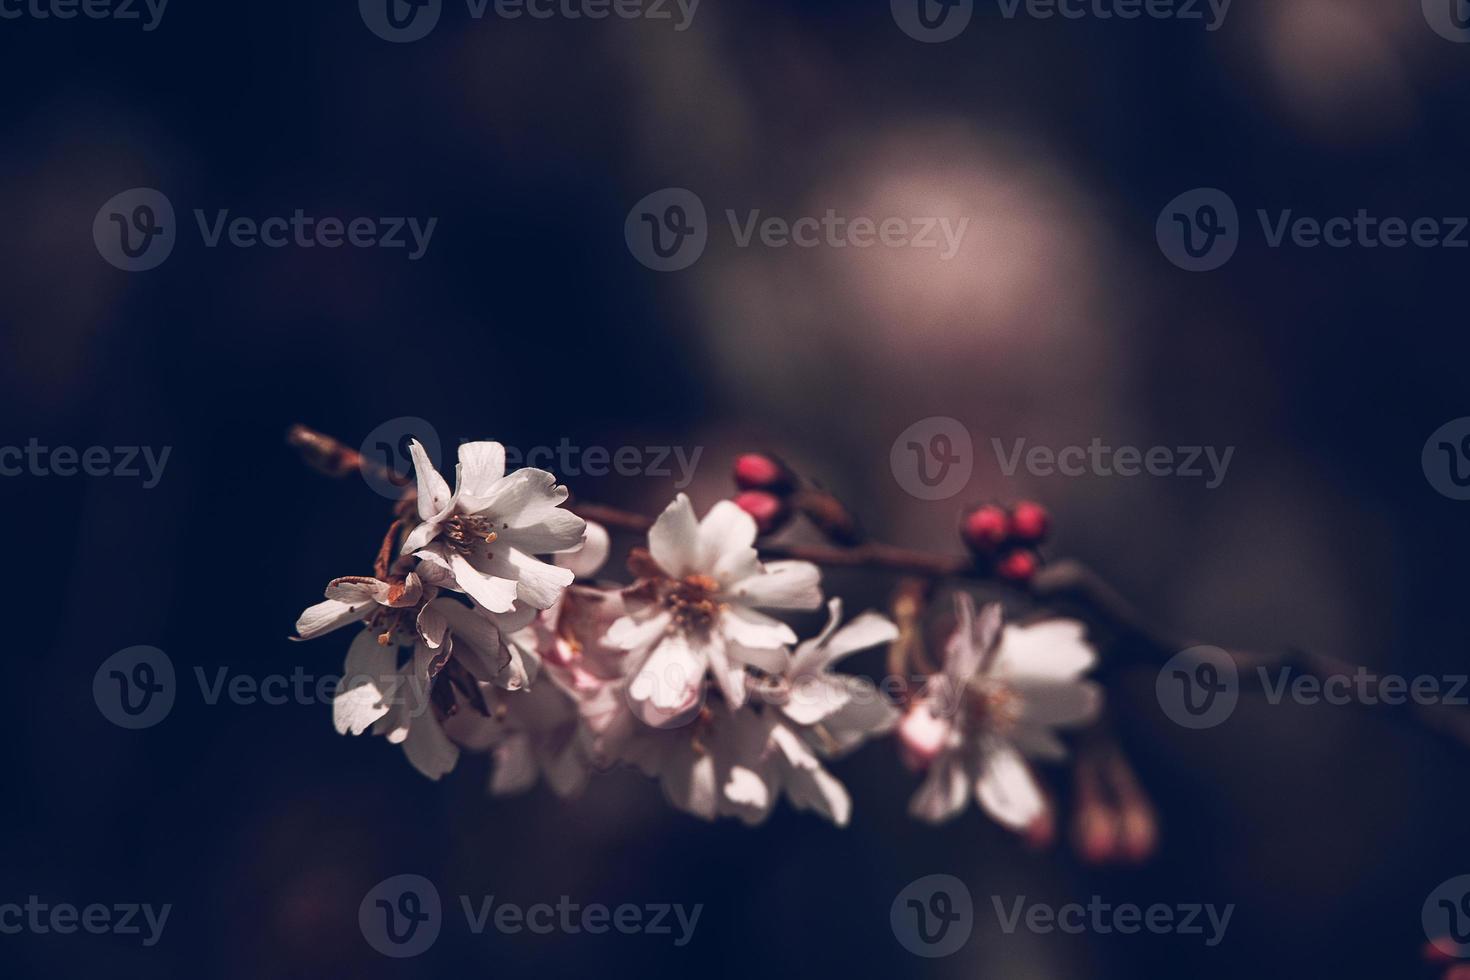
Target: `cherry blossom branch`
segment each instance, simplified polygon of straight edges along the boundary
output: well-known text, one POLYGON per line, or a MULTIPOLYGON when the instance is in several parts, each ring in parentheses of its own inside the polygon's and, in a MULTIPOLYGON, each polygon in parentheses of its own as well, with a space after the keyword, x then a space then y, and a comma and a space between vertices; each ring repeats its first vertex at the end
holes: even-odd
MULTIPOLYGON (((782 485, 794 509, 804 514, 834 542, 826 545, 762 542, 760 549, 765 557, 808 561, 822 566, 877 570, 905 576, 893 608, 902 630, 904 618, 910 619, 909 641, 899 640, 909 662, 922 672, 933 672, 915 625, 925 605, 921 598, 934 582, 949 579, 996 581, 994 565, 971 555, 946 555, 894 546, 866 538, 854 516, 836 497, 818 487, 800 484, 783 466, 767 457, 750 457, 780 468, 771 478, 772 486, 782 485)), ((1008 582, 1033 598, 1072 613, 1088 624, 1102 642, 1121 654, 1103 665, 1105 673, 1127 666, 1159 667, 1180 651, 1199 645, 1150 623, 1114 588, 1081 562, 1062 560, 1040 567, 1027 580, 1008 582)), ((378 559, 390 549, 416 490, 400 475, 328 435, 299 424, 291 427, 286 439, 314 469, 338 478, 359 471, 405 488, 378 559)), ((1358 672, 1359 666, 1332 656, 1293 649, 1275 654, 1225 648, 1243 684, 1253 684, 1262 671, 1281 670, 1322 680, 1358 672)), ((1444 704, 1388 704, 1380 700, 1372 705, 1470 749, 1470 713, 1444 704)), ((571 510, 612 530, 646 534, 654 520, 648 516, 610 506, 573 500, 571 510)))

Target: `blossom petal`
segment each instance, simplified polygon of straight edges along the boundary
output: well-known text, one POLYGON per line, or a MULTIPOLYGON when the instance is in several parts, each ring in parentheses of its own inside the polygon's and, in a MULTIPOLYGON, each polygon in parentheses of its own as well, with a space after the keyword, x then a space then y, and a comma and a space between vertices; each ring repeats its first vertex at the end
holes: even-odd
POLYGON ((1024 677, 1059 680, 1072 680, 1091 668, 1096 663, 1096 651, 1086 642, 1084 625, 1076 620, 1053 619, 1027 626, 1010 625, 1005 628, 997 662, 997 671, 1019 679, 1024 677))
POLYGON ((530 789, 537 779, 538 771, 530 737, 522 732, 507 738, 495 747, 489 789, 491 794, 497 796, 513 795, 530 789))
POLYGON ((761 573, 749 576, 737 582, 728 590, 732 596, 751 606, 784 609, 815 609, 821 605, 820 570, 810 562, 790 560, 767 563, 761 573))
POLYGON ((422 445, 416 439, 410 441, 410 452, 414 465, 417 481, 417 505, 421 520, 427 522, 443 516, 452 504, 452 497, 448 483, 434 467, 422 445))
POLYGON ((899 632, 897 626, 887 617, 869 610, 855 618, 835 633, 831 637, 822 649, 822 658, 819 669, 829 668, 838 661, 859 651, 892 642, 898 638, 899 632))
POLYGON ((752 572, 758 557, 753 546, 757 532, 756 523, 750 515, 732 501, 724 500, 715 504, 699 523, 697 534, 697 554, 694 560, 695 567, 712 575, 721 582, 738 580, 729 576, 733 573, 743 578, 752 572))
POLYGON ((556 556, 554 560, 560 565, 571 570, 577 579, 590 579, 597 574, 605 563, 610 551, 610 536, 605 527, 597 522, 586 522, 583 541, 579 547, 556 556))
POLYGON ((796 642, 797 637, 788 625, 757 611, 735 605, 728 606, 719 618, 719 631, 731 641, 752 648, 779 648, 796 642))
POLYGON ((977 799, 983 808, 997 821, 1014 830, 1023 830, 1046 812, 1047 804, 1028 766, 1018 752, 1008 745, 997 743, 982 755, 975 789, 977 799))
POLYGON ((437 780, 455 767, 459 756, 459 749, 445 734, 430 708, 413 720, 403 743, 405 753, 411 764, 424 775, 433 780, 437 780))
POLYGON ((707 820, 713 820, 717 813, 719 796, 713 757, 707 754, 699 755, 690 752, 675 759, 664 768, 661 784, 667 797, 673 805, 682 810, 707 820))
POLYGON ((488 495, 493 485, 504 477, 506 456, 504 446, 500 443, 492 441, 482 441, 461 444, 458 451, 458 461, 457 482, 455 494, 462 508, 470 513, 478 510, 480 501, 488 495))
POLYGON ((952 753, 941 757, 931 766, 925 779, 911 800, 909 808, 910 815, 918 819, 937 824, 953 817, 964 809, 969 797, 969 782, 962 766, 952 753))
POLYGON ((579 516, 562 508, 544 510, 538 519, 521 525, 512 524, 499 530, 499 539, 512 547, 531 554, 545 554, 563 552, 574 549, 582 543, 588 523, 579 516))
POLYGON ((479 605, 491 612, 507 612, 513 607, 517 594, 517 583, 513 580, 483 573, 472 565, 464 556, 455 551, 447 551, 441 554, 454 576, 456 585, 479 605))
POLYGON ((691 646, 698 650, 702 649, 704 657, 715 680, 731 709, 738 709, 744 705, 746 698, 746 673, 742 664, 731 662, 724 639, 720 635, 711 634, 706 641, 701 644, 691 642, 691 646))
POLYGON ((706 650, 693 648, 681 632, 668 634, 653 650, 638 671, 629 688, 629 695, 636 701, 648 701, 658 710, 665 713, 686 710, 697 702, 708 663, 706 650))
POLYGON ((652 644, 666 632, 672 618, 669 612, 661 612, 645 618, 639 618, 632 616, 623 616, 612 623, 604 639, 607 644, 625 650, 636 650, 652 644))
POLYGON ((1028 724, 1056 727, 1070 727, 1088 723, 1096 718, 1102 706, 1102 690, 1097 685, 1086 681, 1059 682, 1055 681, 1043 681, 1028 678, 1014 680, 1011 685, 1021 702, 1021 719, 1028 724))
POLYGON ((661 513, 649 532, 649 547, 652 558, 664 572, 672 577, 680 578, 700 570, 696 564, 699 552, 699 529, 689 497, 681 493, 661 513))
POLYGON ((846 706, 850 698, 848 687, 833 676, 809 675, 793 685, 787 702, 781 706, 781 711, 793 722, 800 725, 814 725, 846 706))
MULTIPOLYGON (((512 547, 496 550, 495 556, 477 560, 476 566, 488 574, 515 582, 515 599, 542 611, 554 605, 574 579, 574 573, 569 569, 544 562, 512 547)), ((503 612, 508 610, 497 609, 492 611, 503 612)))
POLYGON ((397 688, 400 677, 397 667, 397 647, 379 644, 371 631, 365 630, 351 643, 344 666, 344 673, 333 701, 333 722, 338 733, 359 735, 389 712, 389 700, 397 688))
POLYGON ((523 468, 508 474, 487 487, 483 496, 475 499, 475 513, 490 513, 497 523, 504 523, 513 528, 528 526, 542 520, 550 512, 566 501, 569 495, 566 487, 557 484, 555 475, 547 471, 533 468, 523 468))
POLYGON ((353 604, 333 599, 329 599, 309 607, 301 613, 295 627, 300 639, 311 639, 362 619, 365 614, 374 604, 370 601, 353 604))

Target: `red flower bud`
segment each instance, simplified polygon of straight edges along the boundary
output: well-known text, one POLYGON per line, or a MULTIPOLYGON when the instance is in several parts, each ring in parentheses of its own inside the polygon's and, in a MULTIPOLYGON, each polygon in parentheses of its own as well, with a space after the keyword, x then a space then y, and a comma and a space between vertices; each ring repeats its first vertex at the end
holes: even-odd
POLYGON ((1011 531, 1009 517, 1002 508, 992 505, 985 505, 973 509, 966 514, 961 524, 961 537, 972 550, 984 555, 993 555, 1010 535, 1011 531))
POLYGON ((764 490, 778 494, 790 491, 795 484, 792 474, 781 462, 767 455, 756 453, 746 453, 736 459, 733 470, 734 480, 742 490, 764 490))
POLYGON ((996 573, 1005 580, 1019 584, 1028 584, 1039 568, 1039 560, 1034 552, 1024 549, 1017 549, 1006 554, 996 565, 996 573))
POLYGON ((759 490, 749 490, 738 494, 733 501, 754 519, 760 534, 769 534, 781 528, 790 517, 790 510, 785 500, 770 493, 759 490))
POLYGON ((1012 533, 1017 540, 1031 544, 1038 543, 1045 539, 1050 530, 1051 519, 1046 509, 1039 504, 1029 501, 1023 501, 1016 504, 1011 508, 1010 517, 1012 533))

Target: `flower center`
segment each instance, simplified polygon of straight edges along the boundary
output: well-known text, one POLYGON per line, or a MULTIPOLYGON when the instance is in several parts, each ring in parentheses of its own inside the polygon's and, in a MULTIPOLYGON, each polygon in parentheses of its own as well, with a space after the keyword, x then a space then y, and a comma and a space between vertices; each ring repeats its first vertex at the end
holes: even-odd
POLYGON ((712 578, 705 575, 691 575, 679 580, 671 580, 665 585, 662 596, 662 604, 671 611, 675 623, 681 628, 708 631, 720 611, 720 604, 715 597, 720 585, 712 578))
POLYGON ((484 517, 460 515, 450 518, 444 522, 442 537, 452 549, 462 554, 469 555, 477 546, 493 544, 498 537, 490 520, 484 517))
POLYGON ((1020 696, 1006 684, 991 680, 972 683, 965 691, 965 704, 968 712, 981 727, 998 734, 1005 734, 1016 729, 1022 714, 1023 702, 1020 696))

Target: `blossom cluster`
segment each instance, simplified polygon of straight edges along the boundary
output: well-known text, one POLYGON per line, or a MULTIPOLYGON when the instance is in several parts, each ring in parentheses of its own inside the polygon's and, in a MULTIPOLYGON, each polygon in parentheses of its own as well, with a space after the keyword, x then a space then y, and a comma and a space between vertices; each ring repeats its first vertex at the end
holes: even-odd
POLYGON ((1079 623, 1053 619, 1027 626, 1003 625, 998 604, 977 611, 968 593, 956 593, 956 625, 946 643, 942 666, 902 708, 869 680, 834 669, 846 656, 898 640, 897 625, 870 611, 844 622, 842 600, 824 598, 819 567, 806 561, 762 561, 756 519, 731 500, 717 503, 700 519, 683 493, 672 500, 628 557, 629 584, 599 579, 612 547, 607 530, 566 509, 568 492, 550 472, 528 467, 506 472, 504 447, 492 441, 461 445, 454 489, 414 442, 417 521, 408 520, 396 555, 375 575, 337 578, 296 623, 302 640, 358 625, 332 711, 338 732, 379 734, 402 747, 411 765, 433 780, 453 769, 464 751, 491 754, 491 793, 525 791, 542 779, 562 797, 578 794, 595 771, 631 765, 657 780, 674 807, 706 819, 730 816, 754 825, 767 817, 780 797, 844 826, 851 817, 851 797, 826 764, 878 736, 897 732, 905 762, 926 774, 909 807, 914 817, 938 823, 963 811, 971 798, 1004 825, 1022 830, 1047 811, 1028 761, 1065 755, 1055 730, 1085 723, 1099 710, 1099 689, 1082 677, 1096 659, 1079 623), (823 608, 828 622, 816 636, 803 640, 776 613, 823 608))

